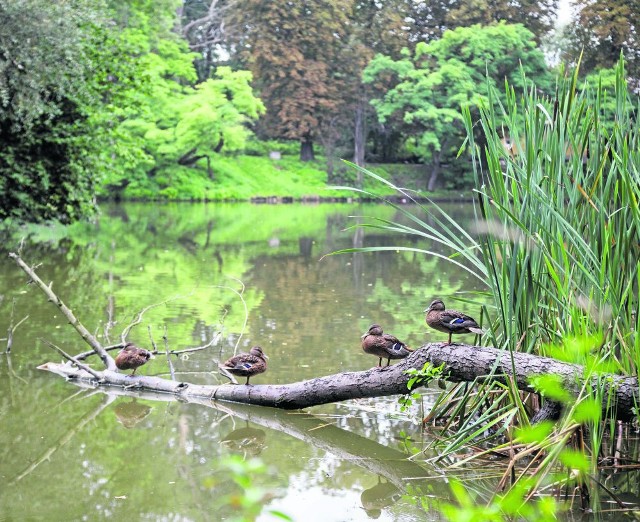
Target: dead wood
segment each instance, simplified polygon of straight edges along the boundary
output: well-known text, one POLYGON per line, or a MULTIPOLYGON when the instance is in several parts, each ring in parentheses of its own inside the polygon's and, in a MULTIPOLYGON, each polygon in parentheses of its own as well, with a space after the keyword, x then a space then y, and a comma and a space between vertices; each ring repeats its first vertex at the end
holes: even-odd
POLYGON ((110 370, 115 370, 116 368, 114 360, 91 333, 80 322, 71 311, 58 297, 53 291, 51 285, 46 285, 29 265, 23 261, 21 257, 15 253, 9 253, 9 257, 13 259, 47 297, 50 301, 56 305, 74 328, 99 356, 102 360, 106 368, 110 370))
MULTIPOLYGON (((17 254, 9 254, 55 305, 59 307, 74 327, 100 357, 106 367, 105 371, 91 373, 70 364, 47 363, 38 367, 71 379, 107 385, 173 394, 179 398, 215 399, 285 409, 300 409, 318 405, 352 399, 404 394, 408 393, 409 369, 422 369, 424 365, 443 366, 444 379, 454 382, 468 382, 490 379, 507 384, 512 383, 522 391, 535 392, 530 379, 545 375, 556 375, 569 392, 577 395, 585 384, 585 371, 581 366, 525 353, 512 353, 492 348, 460 344, 448 345, 441 343, 426 344, 399 363, 382 370, 374 369, 366 371, 341 373, 288 384, 272 385, 199 385, 156 377, 124 375, 115 371, 115 361, 53 292, 17 254)), ((591 388, 602 392, 604 410, 608 415, 611 411, 618 420, 629 421, 635 418, 635 410, 640 402, 640 395, 637 378, 602 373, 589 378, 591 388)))
MULTIPOLYGON (((122 386, 134 389, 171 393, 181 398, 202 398, 236 402, 285 409, 300 409, 328 403, 352 399, 402 394, 408 393, 409 376, 405 371, 411 368, 420 369, 428 362, 436 366, 444 365, 445 379, 452 382, 471 382, 484 376, 505 383, 512 378, 512 366, 511 355, 507 352, 491 348, 466 345, 444 345, 440 343, 430 343, 418 349, 406 359, 383 370, 373 369, 365 371, 341 373, 288 384, 268 385, 200 385, 148 376, 131 376, 107 370, 100 373, 104 385, 122 386)), ((583 386, 583 370, 581 366, 524 353, 513 353, 513 362, 516 372, 513 381, 521 391, 535 392, 530 382, 532 377, 552 374, 560 377, 567 390, 576 394, 583 386)), ((606 374, 593 379, 592 386, 603 387, 604 395, 603 407, 613 409, 618 420, 628 421, 635 418, 634 407, 640 401, 637 378, 606 374)), ((95 381, 95 377, 83 370, 65 364, 47 363, 38 368, 53 372, 70 379, 95 381)))

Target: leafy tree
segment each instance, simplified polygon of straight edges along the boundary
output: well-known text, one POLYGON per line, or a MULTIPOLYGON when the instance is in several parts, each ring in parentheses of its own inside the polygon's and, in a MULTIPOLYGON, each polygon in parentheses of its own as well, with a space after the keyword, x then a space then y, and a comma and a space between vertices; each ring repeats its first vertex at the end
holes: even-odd
POLYGON ((115 6, 114 17, 119 26, 119 45, 126 50, 129 61, 135 61, 136 76, 145 79, 141 89, 131 89, 109 110, 108 117, 115 121, 111 132, 119 138, 105 149, 104 160, 112 166, 106 176, 104 187, 106 194, 118 196, 129 190, 140 196, 155 197, 160 196, 175 197, 174 176, 185 178, 202 175, 195 168, 201 160, 206 160, 209 178, 213 175, 211 156, 223 150, 236 150, 242 147, 249 132, 246 123, 263 113, 263 105, 253 95, 249 86, 250 73, 241 71, 234 72, 221 66, 211 78, 194 86, 197 77, 193 62, 198 55, 189 51, 187 44, 174 30, 176 1, 167 0, 161 5, 154 1, 140 0, 128 4, 115 6))
POLYGON ((351 0, 292 0, 288 2, 264 2, 260 0, 239 0, 235 12, 236 22, 242 29, 243 37, 237 44, 241 50, 240 59, 253 73, 256 86, 268 110, 259 127, 262 135, 270 138, 291 139, 301 141, 300 159, 306 161, 314 158, 313 146, 318 137, 318 129, 329 124, 340 108, 340 93, 343 83, 336 70, 351 6, 351 0))
POLYGON ((445 30, 450 30, 460 27, 468 27, 476 24, 487 25, 503 21, 509 24, 521 23, 535 35, 535 39, 538 44, 542 39, 554 26, 559 0, 553 0, 423 0, 410 3, 411 13, 409 18, 410 24, 411 39, 415 43, 422 41, 428 42, 441 37, 445 30))
MULTIPOLYGON (((397 0, 381 3, 374 0, 356 0, 353 5, 352 15, 350 19, 348 37, 342 52, 340 63, 344 70, 344 77, 347 84, 347 91, 342 93, 346 107, 345 113, 351 116, 351 121, 346 121, 344 127, 349 130, 352 138, 354 162, 358 165, 364 165, 368 122, 370 109, 371 86, 362 83, 362 73, 367 64, 376 53, 381 53, 396 57, 400 57, 400 52, 408 40, 408 34, 406 28, 406 20, 409 10, 406 0, 397 0)), ((358 185, 362 183, 360 178, 358 185)))
POLYGON ((95 64, 88 49, 99 40, 100 13, 89 1, 67 2, 49 2, 42 0, 27 0, 20 2, 0 0, 0 138, 0 219, 11 217, 23 220, 36 220, 56 219, 68 222, 93 211, 93 191, 96 180, 93 173, 91 129, 88 124, 88 108, 98 102, 99 86, 90 80, 95 64))
MULTIPOLYGON (((454 159, 465 135, 460 107, 477 105, 486 94, 488 86, 499 87, 507 80, 515 89, 523 89, 525 85, 520 69, 529 77, 535 77, 537 86, 543 90, 551 86, 551 76, 546 67, 543 54, 536 46, 532 33, 519 24, 511 25, 502 23, 492 26, 474 26, 445 32, 442 38, 429 43, 419 43, 413 56, 408 53, 398 61, 382 55, 375 56, 365 71, 364 80, 369 83, 390 72, 395 78, 395 85, 384 96, 372 102, 382 123, 400 114, 402 119, 406 147, 424 162, 431 164, 431 171, 427 186, 427 190, 433 190, 438 180, 442 163, 454 159)), ((454 186, 460 184, 457 179, 448 179, 454 186)))
POLYGON ((627 70, 633 78, 640 78, 640 36, 638 32, 640 25, 640 12, 638 2, 634 0, 613 1, 609 0, 582 0, 577 2, 577 22, 567 27, 568 36, 571 43, 564 57, 570 61, 576 62, 582 53, 581 69, 586 72, 599 68, 605 68, 614 67, 620 56, 620 52, 624 54, 627 64, 627 70))

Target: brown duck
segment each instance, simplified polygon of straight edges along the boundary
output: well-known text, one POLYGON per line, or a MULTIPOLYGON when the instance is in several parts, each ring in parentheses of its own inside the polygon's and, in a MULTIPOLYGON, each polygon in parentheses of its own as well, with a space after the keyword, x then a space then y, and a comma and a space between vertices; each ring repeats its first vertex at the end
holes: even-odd
POLYGON ((250 377, 262 373, 266 371, 267 367, 267 362, 268 356, 265 354, 260 346, 253 346, 249 353, 242 353, 230 358, 219 367, 234 375, 243 377, 247 377, 246 383, 248 386, 250 377))
POLYGON ((402 359, 407 357, 413 350, 409 348, 402 342, 392 335, 384 333, 382 328, 379 324, 374 324, 369 327, 367 332, 361 337, 362 341, 362 348, 365 353, 373 355, 379 358, 378 368, 382 368, 382 360, 386 358, 388 367, 391 359, 402 359))
POLYGON ((452 334, 463 334, 474 333, 480 335, 487 333, 477 323, 473 318, 461 312, 454 310, 446 310, 442 300, 436 298, 425 311, 426 315, 426 322, 431 328, 449 334, 448 342, 445 344, 452 344, 451 340, 452 334))
POLYGON ((130 375, 134 375, 137 368, 145 364, 149 359, 153 357, 152 353, 148 350, 137 347, 132 342, 127 342, 122 350, 118 354, 115 359, 115 363, 118 369, 123 370, 127 370, 132 369, 133 371, 130 375))

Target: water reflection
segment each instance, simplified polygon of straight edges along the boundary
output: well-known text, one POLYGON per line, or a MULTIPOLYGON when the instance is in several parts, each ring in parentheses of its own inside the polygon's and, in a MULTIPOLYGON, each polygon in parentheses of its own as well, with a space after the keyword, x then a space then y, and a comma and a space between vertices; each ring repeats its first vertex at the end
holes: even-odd
POLYGON ((222 438, 221 443, 232 452, 240 454, 246 459, 248 457, 254 457, 260 455, 264 449, 266 440, 266 433, 260 429, 250 427, 247 422, 246 426, 232 431, 222 438))
MULTIPOLYGON (((105 345, 120 341, 121 332, 131 326, 128 340, 146 347, 166 335, 169 349, 186 349, 219 339, 215 346, 174 359, 176 374, 192 382, 215 383, 217 362, 259 343, 271 356, 269 372, 256 377, 256 383, 289 382, 347 370, 362 370, 372 365, 360 347, 360 335, 373 321, 382 323, 411 346, 430 339, 421 313, 428 298, 476 288, 466 276, 443 265, 437 259, 406 251, 324 256, 331 251, 359 246, 415 246, 414 240, 371 229, 346 229, 356 221, 348 216, 365 215, 387 220, 400 219, 392 208, 376 206, 133 205, 106 206, 96 223, 32 229, 17 234, 29 236, 22 256, 33 264, 41 263, 37 271, 105 345)), ((75 354, 86 349, 53 306, 47 303, 11 262, 4 262, 0 269, 0 332, 7 332, 11 312, 16 320, 29 316, 15 331, 11 356, 0 358, 0 518, 82 519, 89 512, 94 518, 219 520, 233 513, 221 498, 238 490, 219 463, 224 455, 260 456, 271 470, 255 482, 276 495, 269 504, 306 521, 310 508, 320 514, 332 505, 334 519, 369 520, 361 494, 380 480, 406 493, 408 480, 420 482, 430 470, 407 460, 398 432, 414 433, 416 428, 399 414, 393 398, 316 409, 322 416, 275 413, 270 410, 224 411, 198 405, 97 394, 76 395, 74 386, 35 369, 38 364, 58 357, 38 338, 43 337, 75 354), (72 507, 58 501, 62 498, 82 499, 72 507)), ((411 499, 380 507, 380 519, 436 520, 437 514, 426 514, 411 499)), ((158 357, 139 370, 150 374, 168 373, 166 358, 158 357)), ((433 484, 440 497, 449 492, 442 479, 433 484)), ((459 220, 471 215, 471 209, 461 209, 459 220)), ((4 245, 18 244, 9 238, 4 245)))
POLYGON ((117 421, 127 429, 132 429, 149 415, 152 411, 152 407, 146 404, 139 403, 134 397, 131 401, 121 401, 115 406, 113 410, 117 419, 117 421))
POLYGON ((363 508, 369 517, 373 519, 378 519, 382 513, 382 509, 387 507, 398 501, 403 496, 398 487, 386 481, 382 478, 378 476, 378 482, 373 486, 362 491, 360 498, 363 508))

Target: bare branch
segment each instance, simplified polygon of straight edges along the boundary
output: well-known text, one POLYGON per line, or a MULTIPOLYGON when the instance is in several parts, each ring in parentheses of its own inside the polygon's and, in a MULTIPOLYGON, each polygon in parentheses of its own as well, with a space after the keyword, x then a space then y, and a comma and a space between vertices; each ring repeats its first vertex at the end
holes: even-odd
POLYGON ((164 332, 163 336, 165 351, 166 356, 170 372, 170 374, 171 380, 175 380, 175 373, 172 361, 170 355, 169 350, 168 339, 168 335, 166 325, 164 327, 164 332))
POLYGON ((60 353, 63 357, 72 362, 77 366, 82 369, 89 373, 101 381, 104 377, 100 374, 87 365, 80 362, 74 357, 68 354, 60 348, 54 344, 43 338, 39 339, 46 344, 60 353))
POLYGON ((116 368, 114 359, 108 353, 97 340, 80 322, 74 315, 70 309, 63 303, 51 289, 51 285, 47 286, 37 275, 33 269, 26 264, 18 254, 14 253, 9 253, 9 255, 40 289, 47 297, 52 302, 57 306, 70 323, 82 337, 101 358, 106 368, 110 370, 115 370, 116 368))
POLYGON ((17 328, 25 321, 28 319, 29 315, 26 316, 17 323, 18 324, 13 325, 14 315, 15 309, 15 305, 16 299, 15 301, 15 297, 12 301, 12 305, 10 317, 10 324, 8 328, 6 342, 7 340, 7 346, 5 352, 7 355, 11 352, 13 341, 13 337, 17 328))
POLYGON ((136 315, 133 321, 125 328, 121 334, 121 339, 123 347, 132 328, 136 326, 142 322, 143 317, 146 312, 150 310, 159 306, 164 305, 175 300, 181 299, 189 297, 190 293, 186 295, 178 295, 157 303, 152 304, 140 310, 136 315))

